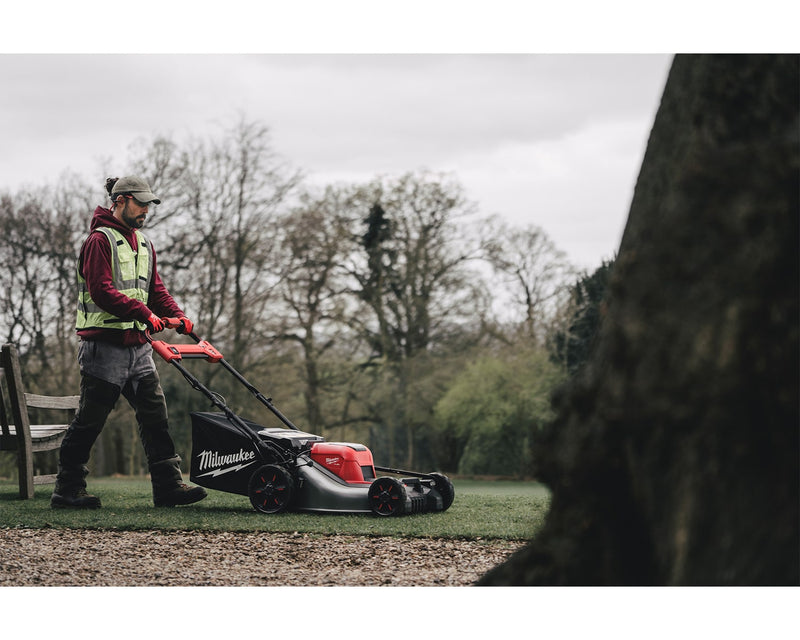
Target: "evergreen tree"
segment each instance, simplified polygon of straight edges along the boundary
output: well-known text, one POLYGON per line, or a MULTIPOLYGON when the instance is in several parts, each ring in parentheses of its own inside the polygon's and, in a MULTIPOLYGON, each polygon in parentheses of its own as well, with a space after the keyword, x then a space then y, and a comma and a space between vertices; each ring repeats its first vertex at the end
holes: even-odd
POLYGON ((591 274, 585 274, 571 288, 571 300, 572 308, 571 317, 567 330, 555 333, 550 345, 551 358, 553 362, 564 367, 571 376, 588 360, 603 318, 606 314, 605 295, 610 276, 613 269, 614 260, 607 260, 591 274))

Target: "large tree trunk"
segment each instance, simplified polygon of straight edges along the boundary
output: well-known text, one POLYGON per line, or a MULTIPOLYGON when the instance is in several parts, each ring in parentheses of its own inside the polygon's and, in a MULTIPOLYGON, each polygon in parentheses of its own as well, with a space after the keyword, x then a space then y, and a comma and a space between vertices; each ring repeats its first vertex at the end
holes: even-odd
POLYGON ((800 188, 800 59, 796 56, 712 56, 676 56, 650 137, 611 282, 598 345, 584 371, 556 398, 557 420, 540 445, 538 474, 552 488, 552 506, 544 528, 531 544, 478 581, 484 585, 795 585, 800 584, 798 336, 798 227, 800 188))

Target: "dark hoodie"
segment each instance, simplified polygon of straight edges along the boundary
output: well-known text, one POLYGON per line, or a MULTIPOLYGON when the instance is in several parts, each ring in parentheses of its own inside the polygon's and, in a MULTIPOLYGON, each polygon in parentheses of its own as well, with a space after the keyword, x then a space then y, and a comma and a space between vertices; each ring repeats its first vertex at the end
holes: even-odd
MULTIPOLYGON (((90 234, 81 249, 78 268, 85 280, 92 299, 98 306, 111 314, 124 320, 135 320, 146 322, 152 312, 161 317, 182 317, 184 313, 174 300, 163 283, 157 271, 155 249, 152 250, 152 275, 147 305, 132 299, 119 292, 112 284, 111 249, 107 238, 104 234, 94 231, 99 227, 111 227, 122 233, 128 240, 132 248, 136 250, 135 233, 115 218, 110 210, 97 206, 91 222, 90 234)), ((100 340, 125 345, 145 344, 146 340, 143 333, 135 329, 124 330, 105 328, 78 330, 78 335, 84 340, 100 340)))

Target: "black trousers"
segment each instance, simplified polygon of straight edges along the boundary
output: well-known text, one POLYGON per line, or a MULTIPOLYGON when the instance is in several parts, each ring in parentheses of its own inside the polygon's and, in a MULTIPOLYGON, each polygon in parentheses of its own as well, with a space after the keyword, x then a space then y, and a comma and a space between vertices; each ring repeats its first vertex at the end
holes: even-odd
POLYGON ((128 381, 123 388, 82 371, 81 378, 81 396, 78 410, 66 433, 60 449, 59 464, 65 471, 81 469, 88 461, 91 449, 102 430, 108 417, 122 394, 135 411, 139 434, 149 464, 173 457, 175 453, 174 443, 168 430, 167 407, 157 372, 148 374, 135 381, 128 381))

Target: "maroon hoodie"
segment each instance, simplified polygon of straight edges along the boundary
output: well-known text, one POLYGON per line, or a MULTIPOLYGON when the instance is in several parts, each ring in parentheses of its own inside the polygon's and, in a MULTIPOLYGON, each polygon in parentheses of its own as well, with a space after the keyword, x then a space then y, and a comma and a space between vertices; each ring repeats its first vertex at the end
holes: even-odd
MULTIPOLYGON (((124 320, 136 320, 144 322, 154 313, 161 317, 182 317, 184 313, 174 300, 163 283, 157 271, 155 249, 152 250, 152 275, 147 305, 132 299, 119 292, 112 284, 111 248, 107 238, 102 232, 94 232, 100 227, 111 227, 122 233, 127 239, 133 249, 137 249, 134 230, 129 229, 114 217, 110 210, 98 206, 93 215, 90 234, 81 248, 78 269, 86 281, 88 290, 93 301, 105 311, 124 320)), ((126 345, 144 344, 146 340, 143 332, 133 329, 90 328, 77 331, 83 340, 101 340, 126 345)))

